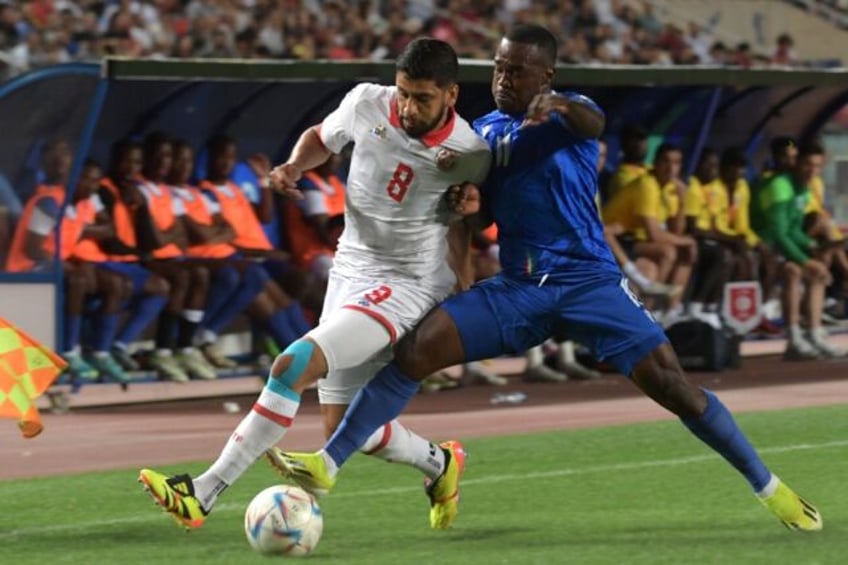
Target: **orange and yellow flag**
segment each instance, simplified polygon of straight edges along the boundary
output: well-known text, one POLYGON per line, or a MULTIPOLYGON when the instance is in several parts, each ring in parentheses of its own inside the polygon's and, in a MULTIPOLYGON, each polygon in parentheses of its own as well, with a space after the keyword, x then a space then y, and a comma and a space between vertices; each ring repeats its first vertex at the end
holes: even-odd
POLYGON ((18 418, 21 432, 25 438, 33 438, 44 429, 34 400, 45 391, 65 368, 67 364, 60 357, 5 320, 0 317, 0 417, 18 418))

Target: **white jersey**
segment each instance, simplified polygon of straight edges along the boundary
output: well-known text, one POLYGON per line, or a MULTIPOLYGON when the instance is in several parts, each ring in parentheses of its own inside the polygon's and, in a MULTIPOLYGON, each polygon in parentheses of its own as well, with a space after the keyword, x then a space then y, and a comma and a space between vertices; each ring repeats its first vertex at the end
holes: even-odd
POLYGON ((345 227, 340 238, 333 268, 342 275, 410 279, 443 278, 447 269, 446 260, 448 249, 446 238, 449 214, 444 202, 444 195, 449 186, 467 181, 480 185, 487 174, 491 160, 489 148, 464 119, 453 113, 445 126, 420 138, 410 138, 400 126, 394 100, 396 88, 364 83, 351 90, 336 109, 320 125, 320 138, 330 151, 337 153, 350 142, 355 143, 346 189, 345 227))

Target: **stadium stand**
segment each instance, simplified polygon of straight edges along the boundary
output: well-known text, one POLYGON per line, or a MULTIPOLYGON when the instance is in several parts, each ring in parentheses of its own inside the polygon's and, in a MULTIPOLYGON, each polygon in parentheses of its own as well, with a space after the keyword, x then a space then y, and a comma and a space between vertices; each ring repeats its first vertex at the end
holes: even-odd
MULTIPOLYGON (((270 58, 283 59, 380 60, 391 59, 414 37, 427 34, 454 44, 462 57, 487 59, 504 27, 523 21, 544 24, 564 38, 559 55, 561 62, 576 64, 614 63, 648 65, 698 64, 719 65, 768 65, 775 62, 770 54, 754 52, 747 41, 717 41, 704 25, 661 18, 651 2, 607 0, 542 0, 376 1, 341 2, 337 0, 221 1, 199 0, 36 0, 25 2, 0 1, 0 78, 7 78, 35 68, 70 61, 92 61, 108 54, 152 58, 270 58)), ((804 5, 831 5, 830 12, 845 20, 848 15, 837 10, 843 2, 795 2, 804 5)))

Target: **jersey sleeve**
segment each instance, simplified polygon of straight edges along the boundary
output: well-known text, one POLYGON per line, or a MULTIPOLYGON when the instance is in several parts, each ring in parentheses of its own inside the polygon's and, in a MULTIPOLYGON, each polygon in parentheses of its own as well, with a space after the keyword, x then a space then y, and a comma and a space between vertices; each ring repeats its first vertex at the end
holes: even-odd
POLYGON ((95 212, 95 214, 98 214, 106 209, 101 198, 98 193, 94 193, 88 198, 91 202, 95 212))
POLYGON ((178 217, 186 215, 186 209, 183 200, 176 195, 174 195, 171 200, 172 204, 172 211, 174 215, 178 217))
POLYGON ((28 231, 32 232, 39 235, 46 236, 50 234, 56 226, 59 213, 59 206, 53 198, 47 197, 42 197, 36 204, 29 220, 28 231))
POLYGON ((339 153, 346 145, 354 140, 354 129, 357 105, 372 84, 364 83, 358 85, 348 92, 338 107, 325 118, 321 124, 319 134, 322 142, 332 153, 339 153))
MULTIPOLYGON (((588 97, 579 93, 566 91, 557 94, 559 94, 567 99, 571 103, 583 105, 597 112, 602 116, 606 115, 595 101, 588 97)), ((564 115, 557 113, 552 113, 552 119, 568 131, 570 135, 574 135, 572 129, 564 115)))
POLYGON ((469 170, 470 170, 468 181, 478 186, 482 186, 488 177, 491 165, 492 157, 487 145, 481 140, 480 146, 473 150, 470 156, 469 170))
POLYGON ((201 197, 203 202, 208 211, 212 216, 217 215, 221 213, 221 207, 216 195, 210 191, 201 191, 201 197))
POLYGON ((656 219, 657 221, 661 220, 660 216, 661 202, 662 197, 660 188, 656 182, 650 182, 654 180, 646 175, 635 181, 636 185, 634 188, 636 191, 634 202, 634 214, 637 216, 656 219))
POLYGON ((310 217, 328 214, 328 210, 323 193, 319 190, 303 190, 304 199, 297 201, 297 205, 306 217, 310 217))

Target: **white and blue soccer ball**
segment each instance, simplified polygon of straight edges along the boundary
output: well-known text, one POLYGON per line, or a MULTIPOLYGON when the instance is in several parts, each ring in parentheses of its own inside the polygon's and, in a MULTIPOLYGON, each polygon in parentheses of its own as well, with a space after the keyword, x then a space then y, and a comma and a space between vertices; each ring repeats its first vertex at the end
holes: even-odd
POLYGON ((246 536, 251 546, 259 552, 265 555, 306 556, 314 550, 320 540, 323 529, 323 519, 321 511, 314 497, 299 487, 288 485, 275 485, 262 491, 255 496, 246 509, 244 524, 246 536))

